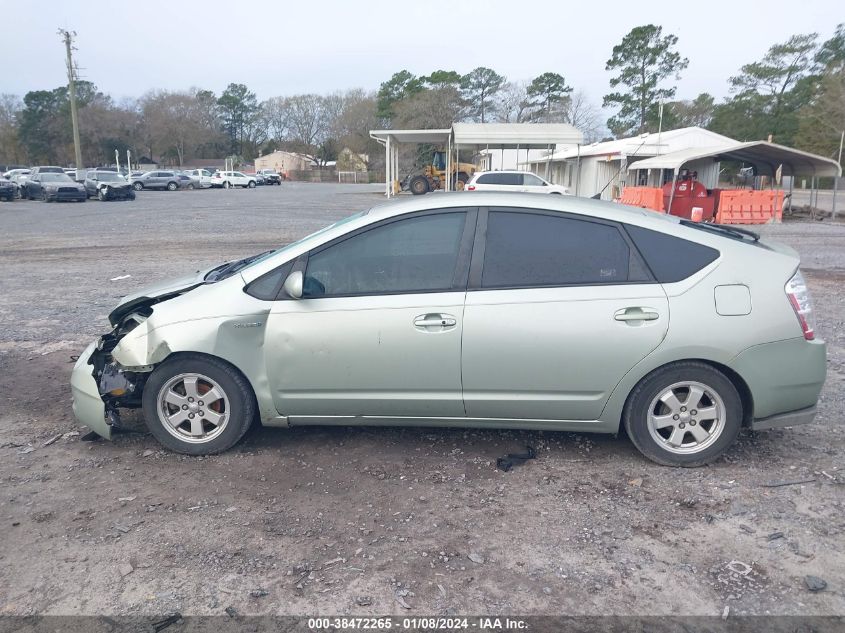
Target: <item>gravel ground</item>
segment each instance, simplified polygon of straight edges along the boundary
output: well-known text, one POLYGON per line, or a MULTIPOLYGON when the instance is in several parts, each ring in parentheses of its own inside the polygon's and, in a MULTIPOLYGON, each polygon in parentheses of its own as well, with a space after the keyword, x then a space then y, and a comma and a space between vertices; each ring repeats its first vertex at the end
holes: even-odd
POLYGON ((444 614, 460 613, 701 615, 742 614, 845 615, 845 474, 843 420, 845 226, 828 222, 794 222, 762 228, 767 237, 788 243, 801 253, 819 316, 819 330, 829 343, 829 372, 816 425, 744 435, 722 460, 691 471, 663 468, 643 459, 625 438, 555 433, 445 429, 322 428, 256 429, 232 452, 209 458, 192 458, 165 452, 132 416, 139 432, 121 434, 112 442, 81 442, 70 408, 69 357, 107 328, 106 315, 119 297, 150 282, 285 243, 381 200, 378 187, 287 183, 281 187, 233 191, 141 192, 136 201, 86 204, 0 203, 0 560, 0 614, 223 614, 228 606, 243 614, 355 613, 444 614), (539 457, 507 473, 495 470, 495 458, 527 445, 538 448, 539 457), (811 593, 804 580, 809 574, 826 580, 826 590, 811 593), (766 483, 805 480, 802 484, 768 487, 766 483))

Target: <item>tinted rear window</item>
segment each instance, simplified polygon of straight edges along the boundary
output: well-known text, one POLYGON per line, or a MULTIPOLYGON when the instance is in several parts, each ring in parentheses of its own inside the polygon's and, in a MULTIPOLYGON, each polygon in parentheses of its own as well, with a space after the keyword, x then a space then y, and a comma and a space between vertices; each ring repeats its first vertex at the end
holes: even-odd
POLYGON ((670 235, 631 225, 625 225, 625 228, 643 256, 658 282, 663 283, 670 283, 680 281, 692 275, 714 261, 719 257, 719 251, 703 245, 670 235))
POLYGON ((645 278, 639 270, 629 276, 630 254, 628 245, 616 226, 564 217, 515 212, 491 211, 489 215, 482 278, 482 288, 557 286, 580 284, 598 284, 621 283, 645 278))

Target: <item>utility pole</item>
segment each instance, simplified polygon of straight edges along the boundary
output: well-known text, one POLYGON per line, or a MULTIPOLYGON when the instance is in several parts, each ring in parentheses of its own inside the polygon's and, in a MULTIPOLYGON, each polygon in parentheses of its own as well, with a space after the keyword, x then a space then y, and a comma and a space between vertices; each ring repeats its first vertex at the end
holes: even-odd
POLYGON ((62 38, 65 44, 67 60, 66 59, 67 68, 71 114, 75 155, 75 164, 78 178, 80 171, 83 167, 82 163, 81 146, 79 132, 77 108, 76 100, 75 71, 72 55, 73 48, 73 39, 76 35, 75 31, 69 31, 65 29, 59 29, 58 33, 62 38))

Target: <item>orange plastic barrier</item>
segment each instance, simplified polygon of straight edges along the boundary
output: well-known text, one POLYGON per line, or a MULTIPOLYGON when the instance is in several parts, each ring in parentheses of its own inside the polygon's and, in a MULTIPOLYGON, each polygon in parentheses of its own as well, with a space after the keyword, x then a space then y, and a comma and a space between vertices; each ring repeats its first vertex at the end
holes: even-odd
POLYGON ((619 200, 620 203, 648 209, 659 212, 664 212, 663 192, 661 188, 649 187, 625 187, 619 200))
POLYGON ((721 190, 715 222, 722 224, 762 224, 781 221, 784 195, 782 190, 765 190, 761 191, 745 190, 721 190))

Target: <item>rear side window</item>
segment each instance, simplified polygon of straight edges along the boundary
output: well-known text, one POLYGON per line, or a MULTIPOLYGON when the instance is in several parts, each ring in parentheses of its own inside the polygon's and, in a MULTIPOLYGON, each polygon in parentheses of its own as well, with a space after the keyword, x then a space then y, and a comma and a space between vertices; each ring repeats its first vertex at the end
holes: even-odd
POLYGON ((643 272, 630 265, 632 252, 617 226, 557 216, 501 211, 491 211, 488 218, 487 235, 481 284, 483 288, 554 286, 585 284, 606 284, 646 280, 643 272))
POLYGON ((720 254, 718 250, 687 240, 659 232, 627 224, 625 228, 659 283, 671 283, 685 279, 697 272, 717 259, 720 254))
POLYGON ((499 174, 485 174, 478 177, 476 182, 479 184, 500 184, 500 183, 498 178, 499 174))

